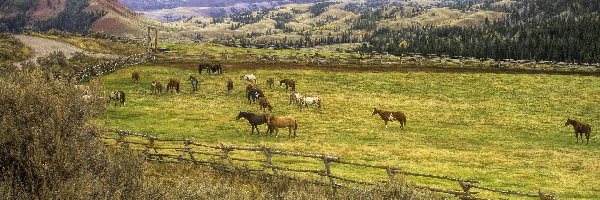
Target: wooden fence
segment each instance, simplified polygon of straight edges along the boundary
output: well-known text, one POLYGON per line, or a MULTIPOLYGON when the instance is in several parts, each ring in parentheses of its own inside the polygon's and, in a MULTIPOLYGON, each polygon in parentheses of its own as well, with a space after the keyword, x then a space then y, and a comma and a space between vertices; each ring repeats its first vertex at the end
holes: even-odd
POLYGON ((539 193, 529 193, 492 188, 480 185, 479 181, 403 170, 399 167, 375 165, 347 161, 335 156, 283 151, 264 146, 260 147, 235 146, 227 145, 213 145, 198 143, 190 139, 161 139, 150 134, 138 133, 117 129, 106 132, 117 133, 116 137, 98 136, 109 145, 114 145, 109 141, 113 141, 115 145, 119 145, 130 148, 143 150, 147 160, 151 161, 181 163, 190 163, 206 165, 211 165, 225 162, 231 165, 235 165, 233 161, 244 163, 244 169, 250 171, 260 171, 270 173, 276 176, 292 177, 283 173, 292 174, 296 177, 300 174, 311 174, 320 177, 320 181, 303 180, 317 184, 331 186, 335 192, 339 187, 370 186, 394 182, 400 175, 418 177, 441 180, 456 184, 460 190, 415 185, 416 188, 452 195, 462 199, 474 200, 485 199, 475 196, 481 192, 477 190, 522 197, 529 197, 544 200, 556 199, 554 195, 539 193), (332 164, 356 168, 366 168, 387 174, 387 180, 369 181, 357 180, 332 173, 332 164), (285 167, 274 162, 273 156, 294 157, 316 160, 323 165, 321 169, 304 169, 285 167), (254 152, 258 158, 233 156, 233 152, 254 152), (256 168, 250 167, 251 163, 258 167, 256 168), (200 158, 207 157, 207 159, 200 158))

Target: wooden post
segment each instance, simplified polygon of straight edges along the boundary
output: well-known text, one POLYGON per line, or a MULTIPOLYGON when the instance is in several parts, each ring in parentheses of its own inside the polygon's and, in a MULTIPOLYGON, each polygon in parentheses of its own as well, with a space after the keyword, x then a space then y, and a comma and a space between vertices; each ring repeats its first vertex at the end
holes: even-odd
POLYGON ((330 163, 331 163, 327 157, 323 157, 323 159, 325 167, 325 172, 329 179, 330 183, 332 186, 334 193, 337 191, 337 187, 335 183, 335 181, 333 177, 331 177, 330 163))
POLYGON ((394 181, 394 175, 392 169, 388 166, 386 170, 389 180, 389 182, 391 185, 394 181))
POLYGON ((460 199, 466 198, 464 199, 469 199, 470 196, 471 198, 471 194, 469 190, 471 189, 471 186, 467 183, 460 181, 459 184, 461 188, 462 188, 465 193, 465 195, 459 198, 462 198, 460 199))
POLYGON ((274 174, 274 175, 278 175, 278 172, 274 165, 272 160, 272 156, 270 152, 270 149, 263 146, 263 148, 262 148, 266 158, 266 163, 272 170, 274 174))
POLYGON ((224 153, 223 156, 220 157, 223 159, 229 158, 228 157, 229 149, 222 144, 220 144, 221 148, 222 149, 224 153))
POLYGON ((155 52, 158 51, 158 30, 157 28, 153 28, 154 30, 154 37, 155 35, 154 40, 154 50, 155 52))

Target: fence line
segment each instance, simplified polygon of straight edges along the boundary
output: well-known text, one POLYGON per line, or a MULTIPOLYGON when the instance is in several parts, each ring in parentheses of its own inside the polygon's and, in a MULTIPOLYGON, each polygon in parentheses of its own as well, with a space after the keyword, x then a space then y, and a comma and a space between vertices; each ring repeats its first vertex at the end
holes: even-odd
POLYGON ((230 163, 229 167, 236 167, 231 161, 239 161, 245 163, 244 170, 253 171, 261 171, 270 170, 274 176, 286 176, 281 172, 285 172, 294 174, 298 173, 318 175, 322 178, 320 184, 330 185, 334 191, 339 187, 349 187, 347 183, 366 186, 379 184, 392 183, 398 175, 429 178, 457 183, 461 190, 445 189, 437 188, 426 186, 415 186, 416 188, 453 195, 461 199, 484 199, 473 196, 480 193, 474 189, 507 195, 537 198, 543 200, 555 199, 555 195, 545 194, 541 192, 535 193, 527 193, 493 188, 479 185, 481 183, 476 180, 464 179, 446 176, 407 171, 398 167, 378 165, 373 165, 365 163, 359 163, 347 161, 335 156, 320 154, 314 154, 276 150, 266 146, 258 147, 215 145, 211 145, 194 142, 193 140, 184 138, 178 139, 161 139, 155 136, 149 134, 132 132, 125 130, 107 130, 108 132, 118 133, 118 138, 114 138, 103 136, 98 137, 105 140, 112 140, 119 144, 129 147, 130 144, 143 146, 145 158, 150 161, 181 163, 186 162, 213 166, 222 164, 213 160, 214 156, 223 161, 229 161, 230 163), (385 170, 388 180, 386 181, 372 182, 359 180, 332 174, 332 164, 341 164, 354 167, 361 167, 379 170, 385 170), (276 165, 272 158, 276 155, 290 157, 300 157, 319 160, 323 163, 323 169, 296 169, 276 165), (232 157, 231 153, 236 151, 259 153, 260 155, 256 155, 265 159, 243 158, 232 157), (193 149, 198 147, 212 149, 219 152, 204 151, 193 149), (212 157, 204 161, 198 157, 199 155, 212 157), (248 168, 251 163, 260 166, 257 169, 248 168), (125 140, 129 137, 134 137, 138 140, 125 140), (164 142, 160 145, 171 145, 169 146, 163 146, 157 145, 157 142, 164 142), (326 178, 328 183, 322 182, 323 178, 326 178), (172 152, 163 152, 167 150, 172 152))

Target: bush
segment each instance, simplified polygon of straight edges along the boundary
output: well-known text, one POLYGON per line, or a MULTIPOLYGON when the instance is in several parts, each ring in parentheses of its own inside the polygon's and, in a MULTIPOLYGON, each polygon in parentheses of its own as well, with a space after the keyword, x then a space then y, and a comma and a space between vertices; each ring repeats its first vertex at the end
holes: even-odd
MULTIPOLYGON (((0 77, 0 192, 5 198, 20 199, 70 199, 74 198, 91 199, 133 199, 141 186, 143 161, 140 156, 128 151, 107 150, 101 142, 94 136, 101 131, 85 122, 105 106, 103 102, 98 96, 97 101, 85 102, 81 97, 83 93, 79 90, 63 81, 47 81, 42 72, 38 68, 31 71, 16 71, 0 77)), ((98 94, 102 92, 91 92, 98 94)))

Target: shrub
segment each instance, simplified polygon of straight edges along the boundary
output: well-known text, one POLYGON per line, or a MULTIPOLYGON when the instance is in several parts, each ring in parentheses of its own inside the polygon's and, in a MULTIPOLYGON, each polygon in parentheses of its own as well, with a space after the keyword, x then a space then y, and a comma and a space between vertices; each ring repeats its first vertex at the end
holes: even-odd
POLYGON ((94 136, 101 131, 85 122, 105 106, 100 100, 89 103, 82 100, 82 92, 63 81, 47 81, 38 67, 34 70, 16 71, 3 75, 0 80, 0 192, 5 198, 20 199, 70 199, 74 198, 93 199, 132 199, 141 185, 143 160, 131 151, 107 150, 101 142, 94 136))

